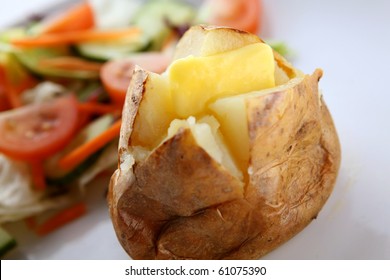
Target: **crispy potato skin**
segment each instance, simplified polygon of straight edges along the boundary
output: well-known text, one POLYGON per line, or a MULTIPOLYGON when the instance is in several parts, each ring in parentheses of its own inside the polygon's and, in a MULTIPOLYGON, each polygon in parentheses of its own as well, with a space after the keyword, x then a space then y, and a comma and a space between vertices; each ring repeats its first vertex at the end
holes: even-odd
POLYGON ((318 82, 322 75, 322 70, 316 70, 313 75, 305 77, 303 81, 291 89, 260 97, 247 102, 251 151, 251 168, 250 181, 246 189, 245 197, 249 203, 260 210, 263 222, 263 230, 254 238, 246 242, 240 249, 227 257, 235 259, 261 257, 295 235, 316 218, 319 212, 333 190, 340 163, 340 145, 334 125, 325 103, 318 95, 318 82))
POLYGON ((132 128, 143 93, 143 86, 147 79, 147 73, 138 68, 133 77, 123 113, 123 122, 119 147, 119 166, 111 180, 108 200, 114 227, 120 242, 129 255, 135 259, 255 259, 263 256, 299 232, 316 217, 331 193, 336 179, 340 163, 340 145, 332 119, 324 102, 318 93, 318 83, 323 71, 317 70, 311 75, 306 75, 302 81, 285 90, 247 99, 247 115, 250 137, 250 157, 249 180, 245 187, 217 163, 197 144, 188 130, 183 129, 156 149, 144 162, 133 164, 129 144, 132 128), (124 164, 125 160, 132 164, 124 164))

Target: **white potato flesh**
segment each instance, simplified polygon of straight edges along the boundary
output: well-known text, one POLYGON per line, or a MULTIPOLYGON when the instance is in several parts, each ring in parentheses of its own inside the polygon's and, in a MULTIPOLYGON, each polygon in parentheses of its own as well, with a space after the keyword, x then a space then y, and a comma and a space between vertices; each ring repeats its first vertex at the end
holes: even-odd
POLYGON ((209 155, 239 178, 246 178, 249 161, 249 145, 248 118, 246 108, 246 103, 249 97, 267 93, 289 83, 291 77, 280 67, 271 47, 262 42, 257 36, 250 34, 242 34, 238 31, 222 28, 210 29, 198 27, 192 29, 190 36, 185 35, 178 45, 174 60, 166 72, 161 75, 150 73, 144 85, 144 91, 141 104, 139 108, 131 138, 131 145, 136 162, 143 161, 150 153, 168 138, 172 137, 180 128, 190 128, 197 142, 209 155), (230 40, 221 40, 227 36, 230 40))
POLYGON ((207 116, 197 121, 194 117, 190 117, 186 120, 176 119, 172 121, 170 126, 168 130, 168 138, 172 137, 181 129, 190 129, 193 136, 198 145, 206 151, 215 161, 219 163, 227 169, 232 175, 241 180, 243 177, 242 173, 236 165, 231 154, 229 150, 226 146, 224 142, 223 137, 219 130, 219 123, 213 116, 207 116))
POLYGON ((144 96, 142 100, 134 126, 134 132, 132 135, 131 143, 135 146, 142 146, 149 149, 154 148, 165 136, 170 123, 176 116, 173 112, 168 81, 166 76, 153 73, 150 73, 145 83, 144 96))

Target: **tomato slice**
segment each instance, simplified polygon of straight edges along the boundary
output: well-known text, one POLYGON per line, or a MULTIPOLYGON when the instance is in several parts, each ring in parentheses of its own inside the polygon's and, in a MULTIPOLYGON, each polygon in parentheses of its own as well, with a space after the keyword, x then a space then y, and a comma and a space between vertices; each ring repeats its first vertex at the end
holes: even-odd
POLYGON ((260 32, 260 22, 262 11, 261 4, 261 0, 209 0, 212 14, 210 19, 210 23, 217 25, 227 26, 246 31, 251 33, 256 34, 260 32))
POLYGON ((0 112, 7 110, 9 110, 11 107, 6 92, 5 73, 5 72, 1 66, 0 67, 0 112))
POLYGON ((125 97, 135 66, 138 65, 142 68, 151 72, 158 73, 163 73, 170 63, 170 59, 168 55, 164 53, 154 52, 149 53, 145 53, 134 56, 131 58, 110 61, 104 64, 100 73, 100 77, 104 87, 113 101, 120 104, 124 104, 125 97))
POLYGON ((0 152, 14 159, 30 161, 44 159, 60 150, 70 141, 76 130, 78 122, 78 111, 76 98, 72 95, 67 95, 48 102, 38 104, 34 104, 9 111, 0 114, 0 152))
POLYGON ((11 105, 10 105, 6 94, 4 89, 3 89, 0 84, 0 112, 8 110, 11 108, 11 105))

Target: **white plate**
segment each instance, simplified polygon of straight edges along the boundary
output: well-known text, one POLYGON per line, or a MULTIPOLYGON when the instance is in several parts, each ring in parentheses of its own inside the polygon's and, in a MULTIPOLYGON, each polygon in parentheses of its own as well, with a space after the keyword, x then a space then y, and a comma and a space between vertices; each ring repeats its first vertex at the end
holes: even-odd
MULTIPOLYGON (((388 30, 390 26, 390 1, 372 1, 354 0, 342 1, 330 0, 326 1, 314 0, 264 0, 263 37, 284 40, 295 53, 294 64, 305 72, 310 73, 317 67, 323 68, 324 76, 320 85, 337 127, 342 145, 342 165, 334 192, 316 220, 294 238, 264 258, 269 259, 390 259, 390 107, 389 73, 390 59, 390 38, 388 30)), ((123 259, 128 257, 118 244, 109 219, 104 198, 104 187, 89 188, 90 212, 85 217, 42 239, 32 236, 23 226, 19 226, 19 257, 33 259, 123 259)), ((0 13, 0 25, 8 24, 23 17, 29 12, 37 12, 48 4, 52 5, 55 1, 47 0, 14 1, 4 1, 0 13)))

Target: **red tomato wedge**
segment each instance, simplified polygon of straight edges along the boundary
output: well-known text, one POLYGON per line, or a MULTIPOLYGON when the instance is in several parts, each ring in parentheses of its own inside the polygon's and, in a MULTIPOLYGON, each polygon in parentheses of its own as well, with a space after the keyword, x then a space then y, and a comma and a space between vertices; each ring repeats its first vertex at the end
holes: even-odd
POLYGON ((30 105, 10 111, 4 112, 0 114, 0 152, 14 159, 31 161, 44 159, 62 149, 70 141, 76 130, 78 122, 78 110, 76 98, 72 95, 67 95, 48 102, 30 105))
POLYGON ((5 72, 1 66, 0 68, 0 112, 7 110, 8 110, 12 107, 11 106, 8 99, 6 91, 5 72))
POLYGON ((100 72, 100 77, 104 87, 113 101, 120 104, 124 104, 125 96, 136 64, 137 65, 146 70, 156 73, 163 73, 169 64, 171 59, 166 53, 154 52, 149 53, 145 53, 137 55, 133 57, 119 60, 110 61, 104 64, 100 72))
POLYGON ((210 19, 210 23, 217 25, 227 26, 246 31, 251 33, 256 34, 260 32, 260 22, 262 10, 260 0, 210 0, 211 12, 212 14, 210 19))
POLYGON ((0 112, 8 110, 12 107, 11 106, 9 102, 6 94, 4 89, 3 89, 0 84, 0 112))

